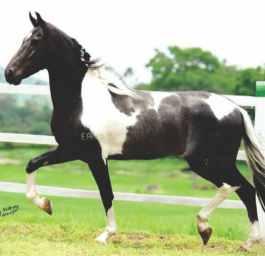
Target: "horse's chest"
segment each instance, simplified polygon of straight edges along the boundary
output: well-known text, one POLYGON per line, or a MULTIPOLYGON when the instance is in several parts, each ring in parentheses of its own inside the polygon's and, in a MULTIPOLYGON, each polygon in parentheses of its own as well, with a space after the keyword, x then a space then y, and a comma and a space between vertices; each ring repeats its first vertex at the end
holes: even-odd
POLYGON ((62 115, 54 114, 53 115, 51 123, 51 128, 52 132, 55 137, 56 141, 60 144, 66 144, 73 143, 81 136, 77 135, 80 133, 80 126, 81 128, 80 122, 77 117, 77 116, 70 113, 62 115))

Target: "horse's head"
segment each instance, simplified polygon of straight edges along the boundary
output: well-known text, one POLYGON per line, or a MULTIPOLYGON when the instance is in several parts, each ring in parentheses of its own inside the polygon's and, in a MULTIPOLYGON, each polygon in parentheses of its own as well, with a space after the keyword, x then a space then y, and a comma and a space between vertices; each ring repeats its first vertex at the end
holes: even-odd
POLYGON ((89 67, 93 67, 98 63, 95 61, 90 59, 90 55, 86 51, 77 41, 53 25, 43 20, 39 13, 36 13, 36 18, 32 17, 31 12, 29 15, 33 28, 29 34, 24 39, 21 46, 18 51, 8 64, 5 70, 5 75, 7 82, 17 85, 21 82, 21 80, 37 72, 42 69, 47 69, 53 73, 65 75, 71 73, 72 77, 76 76, 81 77, 86 72, 89 67))
POLYGON ((8 64, 5 70, 5 76, 7 81, 12 84, 18 85, 21 81, 23 79, 33 74, 46 67, 47 63, 47 50, 46 29, 48 25, 42 18, 39 13, 36 13, 36 18, 33 17, 30 12, 29 16, 32 24, 34 28, 31 31, 24 39, 21 46, 18 51, 8 64))

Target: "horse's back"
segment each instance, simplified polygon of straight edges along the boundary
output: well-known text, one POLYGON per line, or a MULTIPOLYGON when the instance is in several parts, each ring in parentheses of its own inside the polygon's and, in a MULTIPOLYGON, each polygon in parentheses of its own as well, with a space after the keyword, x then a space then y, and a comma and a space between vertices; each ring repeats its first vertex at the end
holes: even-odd
MULTIPOLYGON (((201 105, 207 105, 203 100, 207 98, 209 94, 205 92, 181 92, 177 93, 173 92, 144 92, 140 91, 139 96, 143 98, 140 100, 133 100, 129 98, 126 100, 130 101, 131 108, 139 111, 137 115, 137 120, 135 124, 127 128, 127 132, 126 139, 124 143, 121 158, 154 158, 169 155, 181 155, 185 150, 187 137, 189 132, 191 112, 193 108, 196 108, 201 105)), ((115 105, 119 105, 117 101, 115 105)))
MULTIPOLYGON (((162 92, 140 92, 144 98, 148 99, 148 104, 137 116, 137 121, 134 125, 127 128, 127 133, 126 140, 123 145, 123 152, 122 157, 135 158, 147 158, 160 157, 166 155, 185 155, 191 145, 198 142, 203 144, 200 138, 207 139, 209 134, 219 134, 223 131, 220 127, 225 127, 225 132, 229 134, 229 128, 235 126, 236 123, 241 122, 240 116, 236 109, 236 105, 222 96, 206 92, 187 91, 174 93, 162 92)), ((133 108, 138 108, 132 104, 133 108)), ((230 130, 231 134, 234 132, 230 130)))

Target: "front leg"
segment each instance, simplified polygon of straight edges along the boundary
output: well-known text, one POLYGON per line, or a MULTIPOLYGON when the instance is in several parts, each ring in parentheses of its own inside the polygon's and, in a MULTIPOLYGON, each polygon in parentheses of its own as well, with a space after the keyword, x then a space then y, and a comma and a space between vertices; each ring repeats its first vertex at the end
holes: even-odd
POLYGON ((39 196, 37 192, 35 177, 35 172, 39 167, 55 164, 73 160, 77 159, 74 153, 61 148, 62 147, 58 147, 54 149, 30 160, 26 168, 27 176, 27 191, 26 195, 33 203, 46 212, 51 215, 52 213, 52 208, 50 200, 44 197, 39 196))
POLYGON ((26 168, 26 172, 29 174, 35 171, 41 167, 65 162, 75 160, 77 159, 76 154, 75 155, 74 151, 71 151, 60 146, 58 146, 58 147, 42 154, 30 160, 26 168))
POLYGON ((100 194, 102 202, 104 206, 105 211, 107 218, 107 225, 105 229, 95 240, 101 243, 106 244, 108 239, 111 235, 115 234, 117 229, 115 218, 114 211, 112 204, 113 198, 114 200, 114 195, 112 189, 111 183, 109 175, 107 163, 102 160, 100 160, 93 162, 89 163, 89 166, 91 170, 96 182, 99 189, 100 194))

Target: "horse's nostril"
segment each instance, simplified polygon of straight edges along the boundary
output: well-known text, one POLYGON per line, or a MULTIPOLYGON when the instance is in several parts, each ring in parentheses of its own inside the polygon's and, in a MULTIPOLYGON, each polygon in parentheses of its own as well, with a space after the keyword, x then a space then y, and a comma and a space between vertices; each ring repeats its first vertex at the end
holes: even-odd
POLYGON ((9 68, 8 67, 5 71, 5 75, 7 80, 11 78, 12 79, 14 73, 13 69, 9 68))
POLYGON ((11 76, 13 74, 13 70, 11 69, 6 69, 6 74, 7 76, 11 76))

